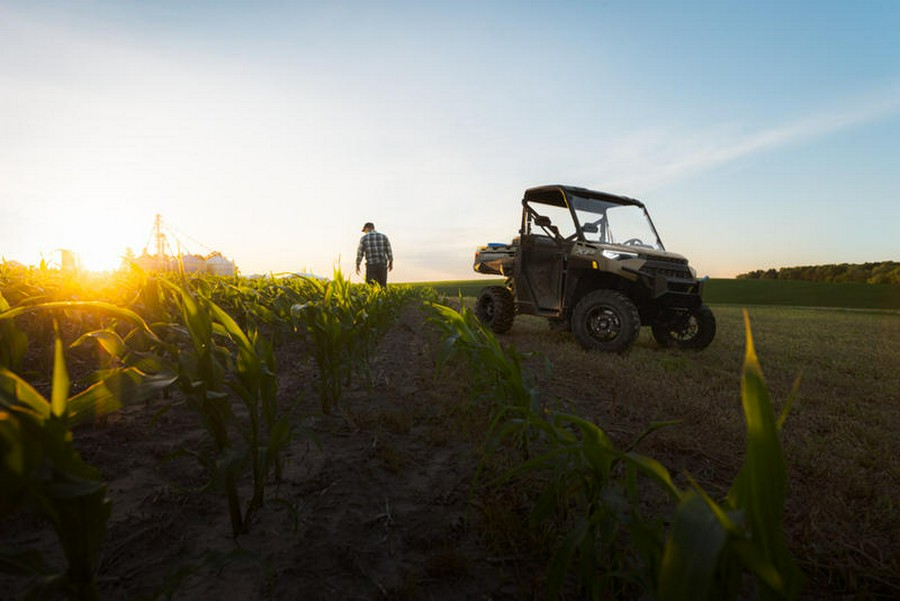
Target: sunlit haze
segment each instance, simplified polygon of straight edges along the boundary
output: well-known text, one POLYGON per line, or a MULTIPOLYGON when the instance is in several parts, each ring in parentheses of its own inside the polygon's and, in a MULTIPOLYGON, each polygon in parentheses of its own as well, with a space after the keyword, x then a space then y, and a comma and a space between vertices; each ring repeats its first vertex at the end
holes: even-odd
POLYGON ((528 186, 561 183, 637 197, 646 203, 667 248, 688 256, 700 275, 726 278, 755 268, 900 259, 900 42, 900 2, 713 2, 709 1, 509 2, 254 2, 174 1, 0 2, 0 258, 28 264, 59 260, 59 249, 71 249, 89 269, 114 269, 125 252, 154 251, 151 234, 157 213, 170 228, 169 242, 184 253, 222 252, 245 274, 308 271, 328 276, 337 265, 351 273, 361 226, 368 220, 391 238, 396 262, 390 281, 476 279, 471 259, 478 244, 509 241, 517 231, 522 193, 528 186))

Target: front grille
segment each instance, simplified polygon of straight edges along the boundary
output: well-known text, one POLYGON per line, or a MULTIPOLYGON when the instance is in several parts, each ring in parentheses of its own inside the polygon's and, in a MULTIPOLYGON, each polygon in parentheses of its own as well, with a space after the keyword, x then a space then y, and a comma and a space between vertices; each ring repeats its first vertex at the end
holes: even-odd
POLYGON ((686 264, 680 261, 667 260, 666 261, 653 259, 646 262, 641 269, 641 272, 653 276, 662 276, 671 279, 693 279, 692 275, 686 264))

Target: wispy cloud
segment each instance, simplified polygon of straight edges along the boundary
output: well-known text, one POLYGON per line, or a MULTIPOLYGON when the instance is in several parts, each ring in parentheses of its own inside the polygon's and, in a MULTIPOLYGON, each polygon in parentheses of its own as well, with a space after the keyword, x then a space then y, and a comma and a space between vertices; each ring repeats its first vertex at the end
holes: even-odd
POLYGON ((720 125, 698 132, 689 132, 672 130, 635 132, 615 147, 615 157, 604 159, 600 172, 609 174, 605 181, 618 188, 644 191, 756 154, 795 144, 800 144, 869 123, 881 121, 900 114, 900 83, 874 92, 845 99, 840 104, 784 124, 750 130, 729 125, 720 125))

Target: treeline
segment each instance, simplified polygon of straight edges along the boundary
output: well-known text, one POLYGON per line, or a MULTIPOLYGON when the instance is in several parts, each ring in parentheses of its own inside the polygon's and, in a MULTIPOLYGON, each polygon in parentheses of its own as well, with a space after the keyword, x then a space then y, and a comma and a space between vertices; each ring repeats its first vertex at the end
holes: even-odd
POLYGON ((738 279, 795 280, 821 282, 844 282, 878 284, 900 284, 900 263, 892 261, 884 261, 859 264, 835 264, 812 266, 783 267, 778 269, 757 270, 735 276, 738 279))

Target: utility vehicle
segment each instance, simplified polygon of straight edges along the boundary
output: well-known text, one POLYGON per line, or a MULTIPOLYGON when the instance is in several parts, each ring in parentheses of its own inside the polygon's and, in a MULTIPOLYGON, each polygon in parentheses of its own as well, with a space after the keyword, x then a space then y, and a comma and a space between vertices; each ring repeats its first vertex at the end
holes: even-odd
POLYGON ((498 334, 510 330, 517 313, 546 317, 554 329, 569 330, 585 349, 615 352, 626 351, 636 339, 642 325, 649 326, 656 341, 663 346, 690 349, 705 349, 715 338, 716 322, 713 313, 702 301, 703 282, 684 256, 666 251, 644 204, 632 198, 570 186, 550 185, 525 190, 519 234, 509 244, 493 243, 477 248, 473 267, 478 273, 506 276, 505 285, 485 287, 477 298, 475 312, 482 323, 498 334))

